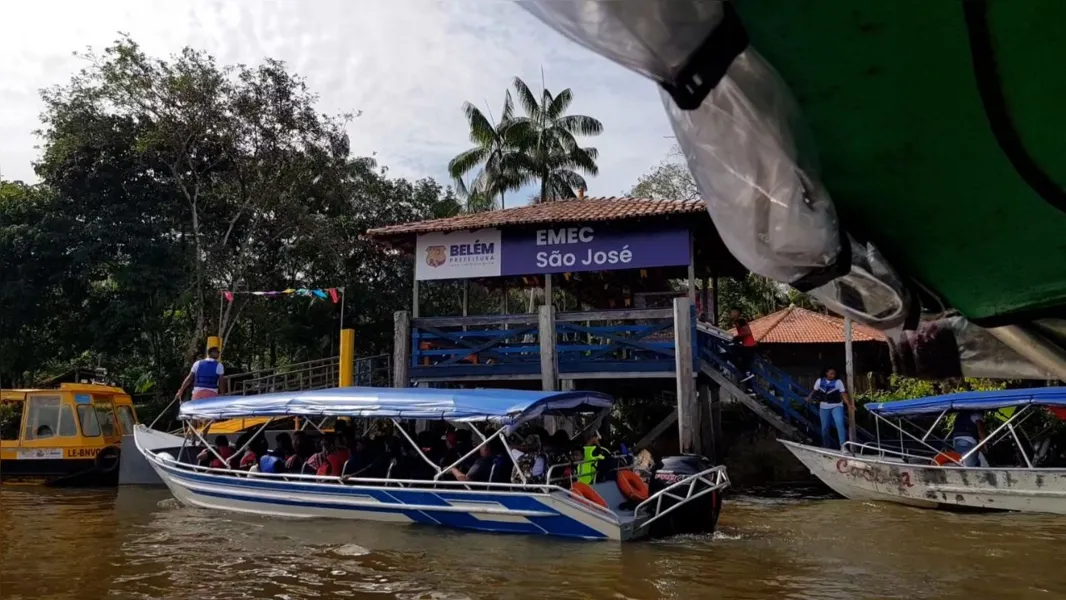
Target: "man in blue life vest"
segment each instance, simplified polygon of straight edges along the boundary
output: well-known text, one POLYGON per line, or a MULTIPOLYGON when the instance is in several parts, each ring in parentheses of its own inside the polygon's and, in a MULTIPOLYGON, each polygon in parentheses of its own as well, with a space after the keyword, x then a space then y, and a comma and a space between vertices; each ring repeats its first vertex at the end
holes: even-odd
POLYGON ((225 386, 226 382, 223 378, 224 368, 219 359, 220 352, 216 346, 208 349, 206 358, 195 361, 188 375, 182 384, 175 397, 180 402, 186 390, 192 385, 192 400, 214 397, 226 392, 225 386))

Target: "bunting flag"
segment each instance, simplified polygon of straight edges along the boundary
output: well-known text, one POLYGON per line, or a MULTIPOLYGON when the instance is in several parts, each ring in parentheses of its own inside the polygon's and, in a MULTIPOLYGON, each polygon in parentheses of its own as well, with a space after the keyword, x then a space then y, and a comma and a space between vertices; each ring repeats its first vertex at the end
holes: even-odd
POLYGON ((233 302, 236 294, 247 294, 264 297, 279 297, 292 296, 307 297, 313 300, 330 300, 335 304, 340 303, 344 287, 338 288, 290 288, 279 291, 240 291, 220 290, 226 301, 233 302))

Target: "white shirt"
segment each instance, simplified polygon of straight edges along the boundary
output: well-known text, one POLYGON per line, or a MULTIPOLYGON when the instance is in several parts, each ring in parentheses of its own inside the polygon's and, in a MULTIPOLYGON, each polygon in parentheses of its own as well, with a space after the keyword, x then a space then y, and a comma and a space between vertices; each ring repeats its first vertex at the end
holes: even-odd
MULTIPOLYGON (((815 382, 813 387, 814 391, 821 391, 845 393, 845 388, 842 380, 836 379, 830 382, 830 381, 819 378, 815 382), (828 390, 824 390, 821 386, 823 382, 832 384, 828 390)), ((820 402, 820 408, 833 408, 840 405, 835 403, 820 402)))
MULTIPOLYGON (((224 373, 224 368, 221 362, 211 358, 205 358, 194 362, 190 371, 195 377, 198 368, 202 362, 207 361, 216 363, 216 374, 220 377, 222 377, 224 373)), ((192 391, 204 390, 208 389, 212 390, 216 390, 216 388, 203 388, 194 386, 192 391)))

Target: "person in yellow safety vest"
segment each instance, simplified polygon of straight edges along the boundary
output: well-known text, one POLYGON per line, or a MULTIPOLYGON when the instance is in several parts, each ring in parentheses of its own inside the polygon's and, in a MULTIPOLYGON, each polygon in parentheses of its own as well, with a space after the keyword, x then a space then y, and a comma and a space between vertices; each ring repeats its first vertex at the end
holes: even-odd
POLYGON ((591 485, 595 482, 598 463, 606 457, 604 449, 600 445, 600 437, 598 432, 593 431, 587 434, 583 452, 582 463, 578 465, 578 481, 587 485, 591 485))

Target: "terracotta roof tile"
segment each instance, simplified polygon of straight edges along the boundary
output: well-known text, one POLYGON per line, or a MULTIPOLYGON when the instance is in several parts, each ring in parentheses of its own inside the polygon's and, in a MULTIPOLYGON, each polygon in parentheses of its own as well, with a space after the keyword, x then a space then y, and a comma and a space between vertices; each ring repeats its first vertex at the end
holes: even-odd
MULTIPOLYGON (((753 335, 760 344, 775 343, 803 344, 808 343, 844 343, 844 319, 831 315, 822 314, 798 307, 791 306, 785 309, 750 322, 753 335)), ((880 331, 853 321, 852 328, 852 342, 885 342, 886 338, 880 331)))
POLYGON ((612 221, 659 216, 705 213, 706 209, 703 200, 681 201, 668 201, 621 197, 586 197, 582 199, 562 200, 496 211, 467 214, 421 222, 393 225, 370 230, 366 234, 372 238, 382 238, 400 235, 434 232, 468 230, 489 227, 543 223, 612 221))

